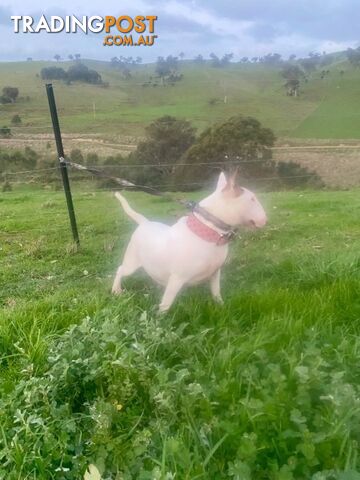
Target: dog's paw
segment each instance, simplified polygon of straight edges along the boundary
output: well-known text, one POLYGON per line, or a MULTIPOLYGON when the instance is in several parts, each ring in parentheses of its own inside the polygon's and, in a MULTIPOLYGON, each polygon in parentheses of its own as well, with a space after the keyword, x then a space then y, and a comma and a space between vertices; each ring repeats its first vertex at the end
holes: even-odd
POLYGON ((112 288, 112 294, 115 295, 119 295, 123 293, 123 290, 120 288, 112 288))
POLYGON ((163 315, 169 310, 169 306, 163 305, 160 304, 157 311, 158 315, 163 315))
POLYGON ((221 296, 217 296, 212 298, 214 299, 214 300, 217 304, 222 305, 224 304, 224 301, 222 297, 221 296))

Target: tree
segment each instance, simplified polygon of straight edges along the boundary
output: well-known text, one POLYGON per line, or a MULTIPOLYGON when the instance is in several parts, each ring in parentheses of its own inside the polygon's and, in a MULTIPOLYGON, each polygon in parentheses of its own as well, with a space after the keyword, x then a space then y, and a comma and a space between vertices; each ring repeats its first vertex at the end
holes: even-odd
POLYGON ((75 59, 79 61, 81 57, 81 54, 78 53, 74 55, 75 59))
POLYGON ((198 55, 194 58, 194 62, 198 64, 200 64, 204 63, 205 60, 204 59, 202 55, 200 54, 198 55))
POLYGON ((212 60, 212 66, 215 67, 220 68, 228 65, 233 57, 233 53, 230 53, 226 54, 220 59, 216 54, 212 53, 211 52, 210 57, 212 60))
POLYGON ((64 80, 69 83, 73 81, 81 81, 92 84, 102 84, 102 80, 101 76, 97 71, 90 69, 85 65, 79 62, 77 62, 70 66, 66 72, 63 68, 55 67, 49 67, 41 69, 41 78, 45 80, 64 80))
POLYGON ((63 68, 52 66, 54 67, 46 67, 42 69, 40 73, 43 80, 66 80, 67 78, 67 73, 63 68))
POLYGON ((288 79, 286 83, 285 82, 285 86, 287 90, 287 95, 296 97, 299 95, 300 81, 300 80, 296 78, 291 78, 293 79, 288 79))
POLYGON ((73 60, 74 58, 75 57, 71 54, 69 54, 68 57, 69 60, 73 60))
POLYGON ((280 63, 281 63, 281 55, 277 53, 271 53, 266 55, 262 58, 262 62, 271 65, 276 65, 280 63))
POLYGON ((131 79, 132 75, 131 74, 131 70, 130 72, 129 68, 125 68, 122 70, 122 74, 125 80, 127 80, 131 79))
POLYGON ((214 53, 212 53, 214 52, 210 53, 210 58, 212 61, 212 66, 215 67, 219 67, 221 65, 219 57, 214 53))
POLYGON ((169 182, 176 166, 176 164, 192 144, 195 140, 195 130, 188 121, 167 115, 153 121, 146 129, 146 139, 138 144, 136 151, 130 154, 130 162, 139 163, 149 167, 140 170, 136 169, 133 179, 138 183, 147 185, 160 184, 169 182))
POLYGON ((179 55, 179 56, 182 61, 185 56, 185 53, 184 52, 180 52, 179 55))
POLYGON ((14 125, 18 125, 22 123, 21 117, 17 114, 13 115, 13 116, 11 120, 11 123, 14 125))
POLYGON ((300 85, 300 80, 304 78, 304 72, 300 69, 298 65, 291 64, 287 64, 283 69, 281 73, 282 77, 286 79, 286 83, 284 85, 287 90, 287 95, 297 97, 299 93, 300 85))
POLYGON ((321 59, 320 54, 311 52, 309 54, 309 58, 300 59, 300 63, 304 70, 309 74, 316 70, 316 69, 319 64, 321 59))
POLYGON ((360 66, 360 47, 359 47, 355 49, 349 48, 347 50, 346 55, 348 59, 348 60, 352 66, 356 67, 360 66))
POLYGON ((6 97, 10 99, 11 103, 15 103, 16 100, 19 94, 19 89, 15 87, 5 86, 2 91, 3 93, 3 97, 6 97))
POLYGON ((170 55, 165 59, 164 57, 158 57, 157 62, 155 67, 155 71, 157 74, 161 79, 164 84, 165 81, 165 77, 175 74, 178 68, 178 61, 177 57, 172 57, 174 56, 170 55))
POLYGON ((68 68, 67 74, 67 78, 69 82, 74 81, 83 81, 87 83, 94 84, 101 84, 102 80, 101 76, 96 70, 90 69, 85 65, 81 63, 77 63, 72 65, 68 68))
POLYGON ((27 57, 27 61, 30 62, 33 60, 32 57, 27 57))
POLYGON ((57 62, 60 61, 61 57, 59 54, 55 54, 57 55, 54 55, 54 58, 57 62))
POLYGON ((138 56, 137 56, 135 60, 135 61, 137 64, 141 64, 142 62, 142 57, 138 56))
POLYGON ((181 181, 199 178, 206 180, 212 176, 215 168, 222 169, 230 169, 238 162, 241 174, 246 177, 260 177, 269 172, 273 172, 274 166, 269 148, 273 146, 275 139, 274 133, 268 128, 263 127, 257 119, 250 117, 244 117, 239 115, 231 118, 225 122, 206 129, 189 149, 184 157, 184 163, 193 164, 193 167, 181 166, 177 168, 175 177, 176 181, 181 181))

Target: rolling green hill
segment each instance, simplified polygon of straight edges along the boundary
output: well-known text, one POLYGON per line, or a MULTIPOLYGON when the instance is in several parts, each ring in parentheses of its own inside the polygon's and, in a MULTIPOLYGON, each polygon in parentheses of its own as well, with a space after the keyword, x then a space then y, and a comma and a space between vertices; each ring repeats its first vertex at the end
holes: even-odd
MULTIPOLYGON (((180 69, 185 78, 174 86, 142 86, 154 72, 154 65, 136 66, 131 80, 125 80, 119 71, 113 69, 109 63, 94 61, 84 61, 88 65, 100 72, 104 81, 109 82, 109 88, 77 83, 69 86, 59 81, 54 83, 63 132, 72 133, 132 135, 136 137, 142 134, 146 125, 155 118, 165 114, 188 118, 201 130, 210 124, 240 113, 257 117, 264 125, 272 128, 278 136, 284 137, 345 139, 360 138, 360 71, 353 68, 346 62, 339 62, 328 67, 330 73, 322 81, 319 71, 313 73, 307 83, 302 83, 301 94, 296 98, 286 96, 279 68, 253 64, 235 64, 223 69, 214 68, 207 64, 199 65, 182 61, 180 69), (340 70, 346 73, 341 77, 340 70)), ((9 125, 12 116, 16 113, 21 116, 23 123, 15 132, 40 134, 51 132, 44 81, 37 75, 44 66, 54 65, 54 62, 0 63, 0 88, 7 85, 19 87, 21 99, 14 105, 0 105, 0 125, 9 125)), ((60 62, 59 66, 67 68, 71 62, 60 62)))

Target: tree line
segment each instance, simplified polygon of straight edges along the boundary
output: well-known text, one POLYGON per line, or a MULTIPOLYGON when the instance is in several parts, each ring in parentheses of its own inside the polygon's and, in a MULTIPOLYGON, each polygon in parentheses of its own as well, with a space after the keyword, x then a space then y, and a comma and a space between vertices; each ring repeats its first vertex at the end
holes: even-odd
MULTIPOLYGON (((275 141, 275 136, 272 130, 263 126, 257 119, 238 115, 230 118, 224 122, 211 126, 198 135, 195 128, 189 121, 166 115, 151 122, 146 129, 146 136, 137 146, 136 150, 125 157, 118 155, 100 159, 94 152, 84 156, 80 150, 76 149, 70 152, 70 159, 78 163, 90 165, 107 165, 106 174, 123 177, 136 184, 150 186, 164 190, 195 190, 203 187, 210 183, 217 172, 222 170, 229 171, 237 167, 244 183, 254 183, 258 186, 272 187, 287 186, 321 185, 321 180, 316 174, 295 163, 276 163, 272 158, 272 147, 275 141)), ((16 152, 10 153, 0 152, 0 174, 5 178, 7 172, 34 169, 46 166, 55 166, 57 162, 55 156, 41 158, 28 147, 23 153, 16 152)), ((57 170, 39 174, 41 181, 53 182, 58 177, 57 170)), ((115 187, 118 185, 110 180, 99 179, 99 185, 103 187, 115 187)), ((71 173, 74 180, 88 179, 87 173, 71 173)))
POLYGON ((224 170, 228 171, 238 167, 241 177, 246 181, 254 182, 260 186, 274 186, 285 185, 289 186, 304 185, 311 181, 320 184, 320 180, 314 172, 309 172, 306 168, 294 163, 283 163, 277 164, 273 161, 271 148, 275 141, 275 136, 272 130, 263 126, 256 118, 236 115, 221 123, 216 124, 204 130, 200 135, 196 136, 196 130, 189 121, 169 116, 164 116, 152 122, 146 129, 146 139, 139 143, 136 150, 130 154, 126 160, 128 164, 134 163, 144 165, 144 168, 129 171, 130 179, 135 183, 152 186, 157 185, 166 189, 181 190, 194 190, 210 181, 216 171, 224 170))
POLYGON ((40 75, 43 80, 62 80, 69 84, 75 81, 79 81, 92 84, 99 85, 103 84, 102 77, 96 70, 88 68, 87 66, 80 62, 76 62, 75 64, 70 66, 67 71, 60 67, 54 66, 49 67, 45 67, 41 70, 40 75))

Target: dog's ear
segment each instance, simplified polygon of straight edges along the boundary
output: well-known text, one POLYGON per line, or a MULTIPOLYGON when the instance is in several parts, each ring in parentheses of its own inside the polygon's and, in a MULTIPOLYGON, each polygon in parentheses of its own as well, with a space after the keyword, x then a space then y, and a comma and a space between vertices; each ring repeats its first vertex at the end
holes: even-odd
POLYGON ((229 196, 236 197, 240 196, 245 191, 236 183, 237 181, 238 169, 235 169, 228 179, 226 185, 223 189, 223 192, 227 193, 229 196))
POLYGON ((216 189, 217 191, 221 191, 225 189, 227 186, 228 182, 224 172, 221 172, 218 179, 216 189))
POLYGON ((235 188, 238 174, 238 168, 236 167, 237 168, 233 169, 229 177, 228 183, 230 184, 231 188, 235 188))

